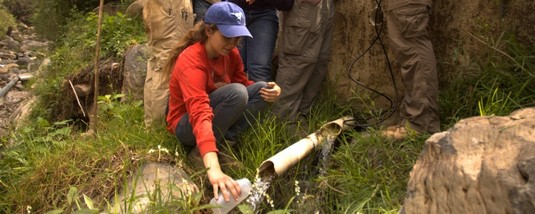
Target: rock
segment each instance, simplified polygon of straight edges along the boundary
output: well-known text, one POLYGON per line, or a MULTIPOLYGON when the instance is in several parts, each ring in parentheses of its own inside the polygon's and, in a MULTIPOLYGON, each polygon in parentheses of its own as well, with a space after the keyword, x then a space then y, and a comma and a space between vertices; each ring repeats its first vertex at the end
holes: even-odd
POLYGON ((132 47, 125 52, 124 60, 123 83, 121 94, 126 94, 125 98, 130 98, 134 100, 143 100, 143 92, 146 74, 147 67, 148 53, 147 46, 143 44, 139 44, 132 47))
MULTIPOLYGON (((103 13, 106 14, 111 15, 115 15, 119 12, 123 12, 121 11, 121 7, 116 3, 108 3, 103 5, 103 13)), ((97 14, 99 13, 99 7, 97 7, 93 9, 93 12, 97 14)))
POLYGON ((47 67, 51 65, 51 61, 50 58, 45 58, 41 63, 36 71, 36 74, 39 75, 43 74, 47 68, 47 67))
POLYGON ((407 194, 401 213, 535 213, 535 108, 528 108, 514 112, 506 117, 492 116, 484 117, 475 117, 461 120, 446 132, 438 133, 427 140, 424 149, 412 170, 408 184, 407 194))
POLYGON ((27 93, 28 97, 28 98, 21 101, 19 105, 12 113, 9 118, 9 122, 10 121, 14 122, 15 129, 23 128, 25 124, 27 124, 29 116, 33 107, 36 102, 37 98, 29 93, 27 93))
POLYGON ((17 74, 20 73, 21 70, 17 67, 13 67, 9 69, 8 72, 13 74, 17 74))
POLYGON ((16 60, 17 56, 14 52, 10 51, 1 50, 3 51, 1 52, 0 53, 0 59, 12 60, 16 60))
POLYGON ((0 66, 0 74, 5 74, 9 73, 9 68, 5 67, 7 66, 1 65, 0 66))
POLYGON ((47 48, 48 46, 48 42, 43 42, 32 40, 24 40, 21 45, 20 50, 23 52, 35 50, 47 48))
POLYGON ((20 42, 24 41, 24 37, 22 35, 19 31, 14 30, 12 31, 10 36, 15 40, 20 43, 20 42))
POLYGON ((125 12, 125 14, 132 17, 141 16, 142 11, 146 0, 136 0, 128 6, 125 12))
POLYGON ((122 213, 128 210, 128 213, 144 213, 148 210, 145 210, 151 201, 150 199, 159 196, 163 197, 159 200, 168 200, 177 201, 189 197, 193 194, 199 191, 196 185, 192 182, 187 174, 181 169, 167 164, 159 163, 149 163, 144 166, 136 173, 136 177, 132 178, 130 182, 124 187, 126 187, 118 197, 117 204, 115 204, 113 213, 122 213), (129 207, 124 207, 126 203, 129 207))
POLYGON ((1 46, 8 48, 9 50, 16 51, 20 50, 20 48, 21 44, 12 38, 7 36, 1 41, 0 42, 0 47, 3 47, 1 46))
POLYGON ((29 27, 29 26, 21 22, 19 22, 18 25, 18 27, 17 27, 20 32, 24 34, 32 33, 34 32, 30 32, 34 30, 32 28, 34 27, 29 27))
MULTIPOLYGON (((48 42, 42 41, 32 32, 32 28, 27 26, 20 22, 19 28, 11 30, 7 36, 3 37, 0 43, 0 85, 4 86, 9 83, 18 76, 20 81, 17 81, 14 86, 7 91, 4 96, 0 98, 1 102, 0 113, 0 137, 5 137, 13 127, 18 128, 26 124, 26 119, 30 113, 35 100, 30 92, 26 91, 29 86, 22 83, 33 76, 30 72, 31 67, 37 68, 40 62, 37 57, 44 58, 44 54, 37 52, 48 46, 48 42), (40 49, 35 52, 34 49, 40 49)), ((8 144, 13 144, 13 142, 8 142, 8 144)))
POLYGON ((22 67, 26 68, 32 61, 32 59, 28 57, 24 56, 18 58, 16 63, 21 67, 22 67))
POLYGON ((6 73, 10 73, 8 72, 15 68, 19 68, 19 65, 14 63, 12 63, 8 64, 0 65, 0 73, 4 74, 6 73))

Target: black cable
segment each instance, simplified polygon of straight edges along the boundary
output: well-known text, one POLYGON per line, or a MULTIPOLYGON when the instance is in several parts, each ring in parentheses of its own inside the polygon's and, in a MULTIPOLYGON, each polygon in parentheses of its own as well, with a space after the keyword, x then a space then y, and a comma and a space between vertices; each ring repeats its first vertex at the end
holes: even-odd
MULTIPOLYGON (((348 77, 354 82, 364 88, 375 93, 388 100, 390 104, 388 111, 382 112, 379 116, 379 120, 372 123, 365 122, 367 123, 356 124, 357 127, 362 127, 373 126, 383 122, 392 116, 395 111, 396 111, 398 102, 397 97, 398 99, 397 87, 392 67, 384 44, 381 38, 381 33, 383 32, 385 24, 383 23, 383 19, 378 25, 378 20, 383 18, 381 4, 382 0, 374 0, 377 6, 377 11, 374 15, 374 27, 376 35, 374 39, 366 49, 365 51, 360 54, 352 61, 348 67, 348 77), (393 85, 396 99, 395 98, 395 103, 390 97, 383 93, 369 87, 359 81, 355 79, 351 76, 351 70, 354 64, 366 54, 378 41, 383 51, 393 85), (386 117, 380 118, 386 113, 388 113, 386 117)), ((369 118, 364 120, 369 121, 369 118)))

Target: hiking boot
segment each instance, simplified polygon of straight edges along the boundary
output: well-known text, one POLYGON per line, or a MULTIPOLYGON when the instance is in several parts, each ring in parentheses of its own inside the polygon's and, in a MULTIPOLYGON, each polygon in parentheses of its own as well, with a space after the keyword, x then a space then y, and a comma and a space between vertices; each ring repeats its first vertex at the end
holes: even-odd
POLYGON ((218 157, 220 164, 221 167, 237 167, 241 166, 241 163, 234 154, 232 150, 232 148, 236 143, 233 141, 225 140, 223 144, 219 146, 218 147, 219 150, 218 157))
POLYGON ((386 130, 382 131, 381 135, 386 138, 390 138, 395 140, 397 141, 401 141, 407 139, 409 135, 410 136, 418 135, 421 134, 417 131, 406 126, 400 125, 396 125, 386 128, 386 130))
MULTIPOLYGON (((218 146, 219 153, 218 154, 218 158, 220 166, 221 167, 236 167, 241 166, 241 162, 237 160, 237 159, 233 154, 231 147, 236 143, 232 141, 226 141, 226 145, 218 146)), ((204 167, 204 163, 202 157, 200 156, 200 152, 198 148, 194 147, 189 153, 187 158, 192 167, 196 170, 200 171, 205 169, 204 167)))
POLYGON ((304 116, 299 116, 296 120, 290 121, 286 124, 287 130, 291 136, 292 135, 295 136, 300 139, 306 138, 310 134, 309 131, 308 132, 309 126, 307 120, 304 116))
POLYGON ((199 149, 195 146, 188 154, 187 159, 191 166, 196 170, 201 171, 205 169, 204 167, 204 163, 202 157, 201 157, 199 149))
POLYGON ((299 139, 301 139, 307 137, 309 134, 305 129, 304 127, 297 123, 291 122, 293 123, 288 123, 286 127, 289 135, 294 136, 295 136, 299 139))

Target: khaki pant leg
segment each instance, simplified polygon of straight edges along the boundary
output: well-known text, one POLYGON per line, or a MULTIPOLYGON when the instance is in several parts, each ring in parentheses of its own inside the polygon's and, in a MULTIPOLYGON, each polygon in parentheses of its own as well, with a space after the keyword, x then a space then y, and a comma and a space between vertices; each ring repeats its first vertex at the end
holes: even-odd
POLYGON ((324 19, 320 31, 321 39, 318 39, 319 50, 318 57, 313 73, 310 78, 303 93, 303 97, 299 108, 299 112, 303 114, 309 114, 311 108, 317 96, 321 90, 323 82, 328 71, 328 65, 330 60, 331 52, 330 50, 331 46, 333 32, 332 29, 332 18, 324 19))
POLYGON ((330 23, 330 13, 326 12, 329 8, 327 3, 331 4, 332 0, 328 0, 316 5, 306 3, 296 2, 292 10, 287 12, 283 13, 283 17, 281 45, 279 60, 279 66, 277 74, 276 81, 282 90, 281 95, 273 110, 275 114, 282 118, 290 120, 295 120, 300 113, 304 114, 308 113, 314 99, 321 88, 321 84, 327 71, 326 64, 318 64, 319 58, 328 58, 328 52, 330 45, 330 37, 325 34, 328 27, 327 23, 330 23))
POLYGON ((431 42, 429 38, 428 30, 429 14, 430 10, 429 6, 422 4, 414 4, 395 9, 386 13, 387 22, 387 26, 390 42, 390 46, 401 66, 401 72, 403 80, 404 90, 404 98, 401 105, 401 117, 408 122, 411 127, 419 131, 434 133, 440 131, 440 122, 438 110, 438 83, 436 61, 431 42))
POLYGON ((277 101, 273 110, 275 114, 281 118, 284 118, 288 120, 295 120, 298 116, 301 103, 303 96, 303 92, 307 85, 308 81, 314 72, 316 63, 312 62, 308 62, 297 59, 292 55, 285 55, 285 53, 281 53, 279 61, 279 70, 276 79, 277 84, 281 87, 281 94, 278 101, 277 101))
POLYGON ((160 123, 164 122, 168 99, 169 91, 169 74, 162 70, 174 45, 182 35, 190 29, 193 24, 194 17, 191 2, 190 0, 146 0, 144 5, 143 16, 148 38, 148 47, 150 55, 147 67, 147 74, 144 87, 144 121, 146 126, 150 127, 156 122, 160 123))
POLYGON ((147 72, 144 89, 144 121, 146 126, 149 127, 153 125, 158 122, 162 124, 165 117, 165 111, 167 107, 167 104, 169 92, 169 78, 166 72, 163 72, 159 70, 154 70, 152 63, 148 63, 147 72))

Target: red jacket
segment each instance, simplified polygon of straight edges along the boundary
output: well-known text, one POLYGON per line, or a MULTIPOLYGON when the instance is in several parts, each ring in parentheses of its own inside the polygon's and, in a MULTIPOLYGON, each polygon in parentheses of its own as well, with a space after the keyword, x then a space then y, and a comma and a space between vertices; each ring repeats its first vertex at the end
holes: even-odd
POLYGON ((209 94, 216 89, 215 82, 234 83, 240 83, 249 86, 254 82, 248 80, 244 70, 242 61, 237 48, 234 48, 227 56, 220 56, 214 60, 209 60, 206 50, 205 45, 197 42, 184 50, 178 57, 170 79, 169 111, 167 115, 167 130, 174 134, 178 122, 185 113, 189 113, 189 122, 192 124, 193 132, 196 138, 196 142, 202 157, 208 152, 217 151, 216 142, 212 128, 212 121, 214 116, 210 105, 209 94))

